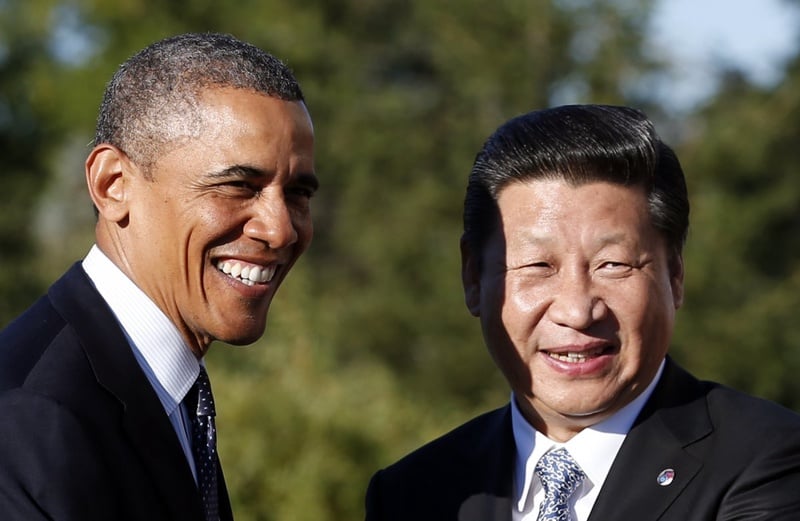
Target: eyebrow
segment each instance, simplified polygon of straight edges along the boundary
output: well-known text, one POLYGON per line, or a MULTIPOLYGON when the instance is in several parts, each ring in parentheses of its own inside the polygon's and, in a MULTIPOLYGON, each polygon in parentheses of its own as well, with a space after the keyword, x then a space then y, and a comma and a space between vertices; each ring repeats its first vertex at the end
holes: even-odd
POLYGON ((301 172, 296 175, 296 182, 301 185, 303 185, 315 193, 319 188, 319 181, 317 177, 314 173, 310 172, 301 172))
MULTIPOLYGON (((268 178, 273 176, 274 174, 263 169, 247 165, 233 165, 224 169, 207 173, 209 178, 219 180, 243 176, 250 179, 257 178, 268 178)), ((305 186, 313 191, 317 191, 319 187, 319 181, 316 175, 312 172, 300 172, 295 175, 292 184, 297 184, 305 186)))

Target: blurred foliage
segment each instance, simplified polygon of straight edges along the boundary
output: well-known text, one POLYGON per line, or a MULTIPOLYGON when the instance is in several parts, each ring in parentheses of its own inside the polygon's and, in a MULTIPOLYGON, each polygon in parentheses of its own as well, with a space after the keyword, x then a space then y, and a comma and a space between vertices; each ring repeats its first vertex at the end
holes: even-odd
POLYGON ((693 221, 686 258, 687 271, 686 302, 675 350, 689 366, 707 376, 773 399, 800 410, 800 381, 794 377, 800 367, 800 327, 797 321, 797 311, 800 307, 800 149, 797 145, 800 132, 800 58, 789 65, 783 84, 771 89, 751 87, 738 72, 732 71, 723 78, 723 86, 715 99, 693 117, 694 134, 683 148, 693 198, 693 221))
POLYGON ((800 409, 800 329, 793 318, 800 303, 800 147, 800 61, 790 66, 784 83, 771 89, 754 87, 731 70, 713 101, 676 121, 650 88, 667 69, 647 51, 643 41, 651 0, 514 0, 445 2, 384 0, 176 0, 167 3, 144 0, 0 0, 0 187, 5 198, 0 216, 0 325, 20 312, 92 244, 93 217, 81 174, 103 86, 120 62, 152 41, 177 32, 213 30, 232 33, 281 57, 294 69, 304 88, 317 132, 317 167, 323 188, 313 202, 316 226, 315 243, 287 280, 272 308, 266 337, 248 348, 217 345, 209 356, 219 408, 220 449, 238 520, 333 520, 362 518, 362 498, 369 477, 376 469, 466 419, 508 399, 508 390, 484 349, 477 322, 469 318, 461 298, 459 248, 462 198, 471 161, 484 139, 504 120, 534 108, 569 102, 629 103, 647 109, 676 146, 688 176, 693 205, 692 228, 686 252, 687 292, 674 343, 674 355, 695 372, 800 409))

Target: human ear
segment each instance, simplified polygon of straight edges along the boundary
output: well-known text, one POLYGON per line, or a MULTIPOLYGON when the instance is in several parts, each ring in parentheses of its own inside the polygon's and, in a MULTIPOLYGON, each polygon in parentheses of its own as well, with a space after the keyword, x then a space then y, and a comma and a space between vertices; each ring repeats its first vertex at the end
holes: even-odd
POLYGON ((462 281, 464 292, 466 305, 470 313, 476 317, 480 317, 480 256, 479 252, 475 252, 466 238, 462 236, 460 243, 462 266, 462 281))
POLYGON ((116 222, 122 222, 128 215, 126 189, 129 182, 130 170, 133 166, 128 159, 124 152, 110 144, 99 144, 91 151, 85 162, 85 172, 88 189, 93 202, 100 216, 107 221, 116 222))
POLYGON ((670 282, 673 298, 674 305, 676 309, 680 308, 683 302, 684 294, 684 265, 681 252, 673 252, 669 261, 669 268, 670 282))

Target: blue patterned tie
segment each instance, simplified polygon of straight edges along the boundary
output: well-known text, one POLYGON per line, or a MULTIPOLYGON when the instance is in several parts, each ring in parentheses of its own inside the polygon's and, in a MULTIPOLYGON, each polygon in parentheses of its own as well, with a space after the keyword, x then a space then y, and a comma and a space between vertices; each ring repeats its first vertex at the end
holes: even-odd
POLYGON ((566 450, 562 448, 548 452, 540 459, 535 468, 535 472, 541 480, 545 492, 545 496, 538 513, 537 521, 570 521, 571 517, 568 502, 570 498, 586 476, 566 450))
POLYGON ((208 377, 205 368, 201 366, 199 375, 191 392, 195 394, 197 401, 195 413, 192 417, 192 428, 193 436, 192 445, 199 490, 202 497, 206 521, 218 521, 217 472, 216 436, 214 419, 215 415, 214 402, 208 377))

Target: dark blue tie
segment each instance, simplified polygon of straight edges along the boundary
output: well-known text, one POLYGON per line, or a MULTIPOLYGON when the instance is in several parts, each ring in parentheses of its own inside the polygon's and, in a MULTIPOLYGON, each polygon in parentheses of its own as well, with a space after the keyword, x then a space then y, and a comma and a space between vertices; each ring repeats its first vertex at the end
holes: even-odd
POLYGON ((548 452, 540 459, 535 468, 535 473, 540 477, 545 492, 545 496, 538 513, 537 521, 570 521, 570 510, 568 505, 569 499, 584 479, 585 474, 564 448, 548 452))
POLYGON ((215 419, 215 408, 209 380, 205 368, 201 366, 200 371, 192 391, 196 394, 197 402, 196 411, 189 411, 192 416, 192 445, 199 490, 202 497, 206 521, 218 521, 217 466, 215 419))

